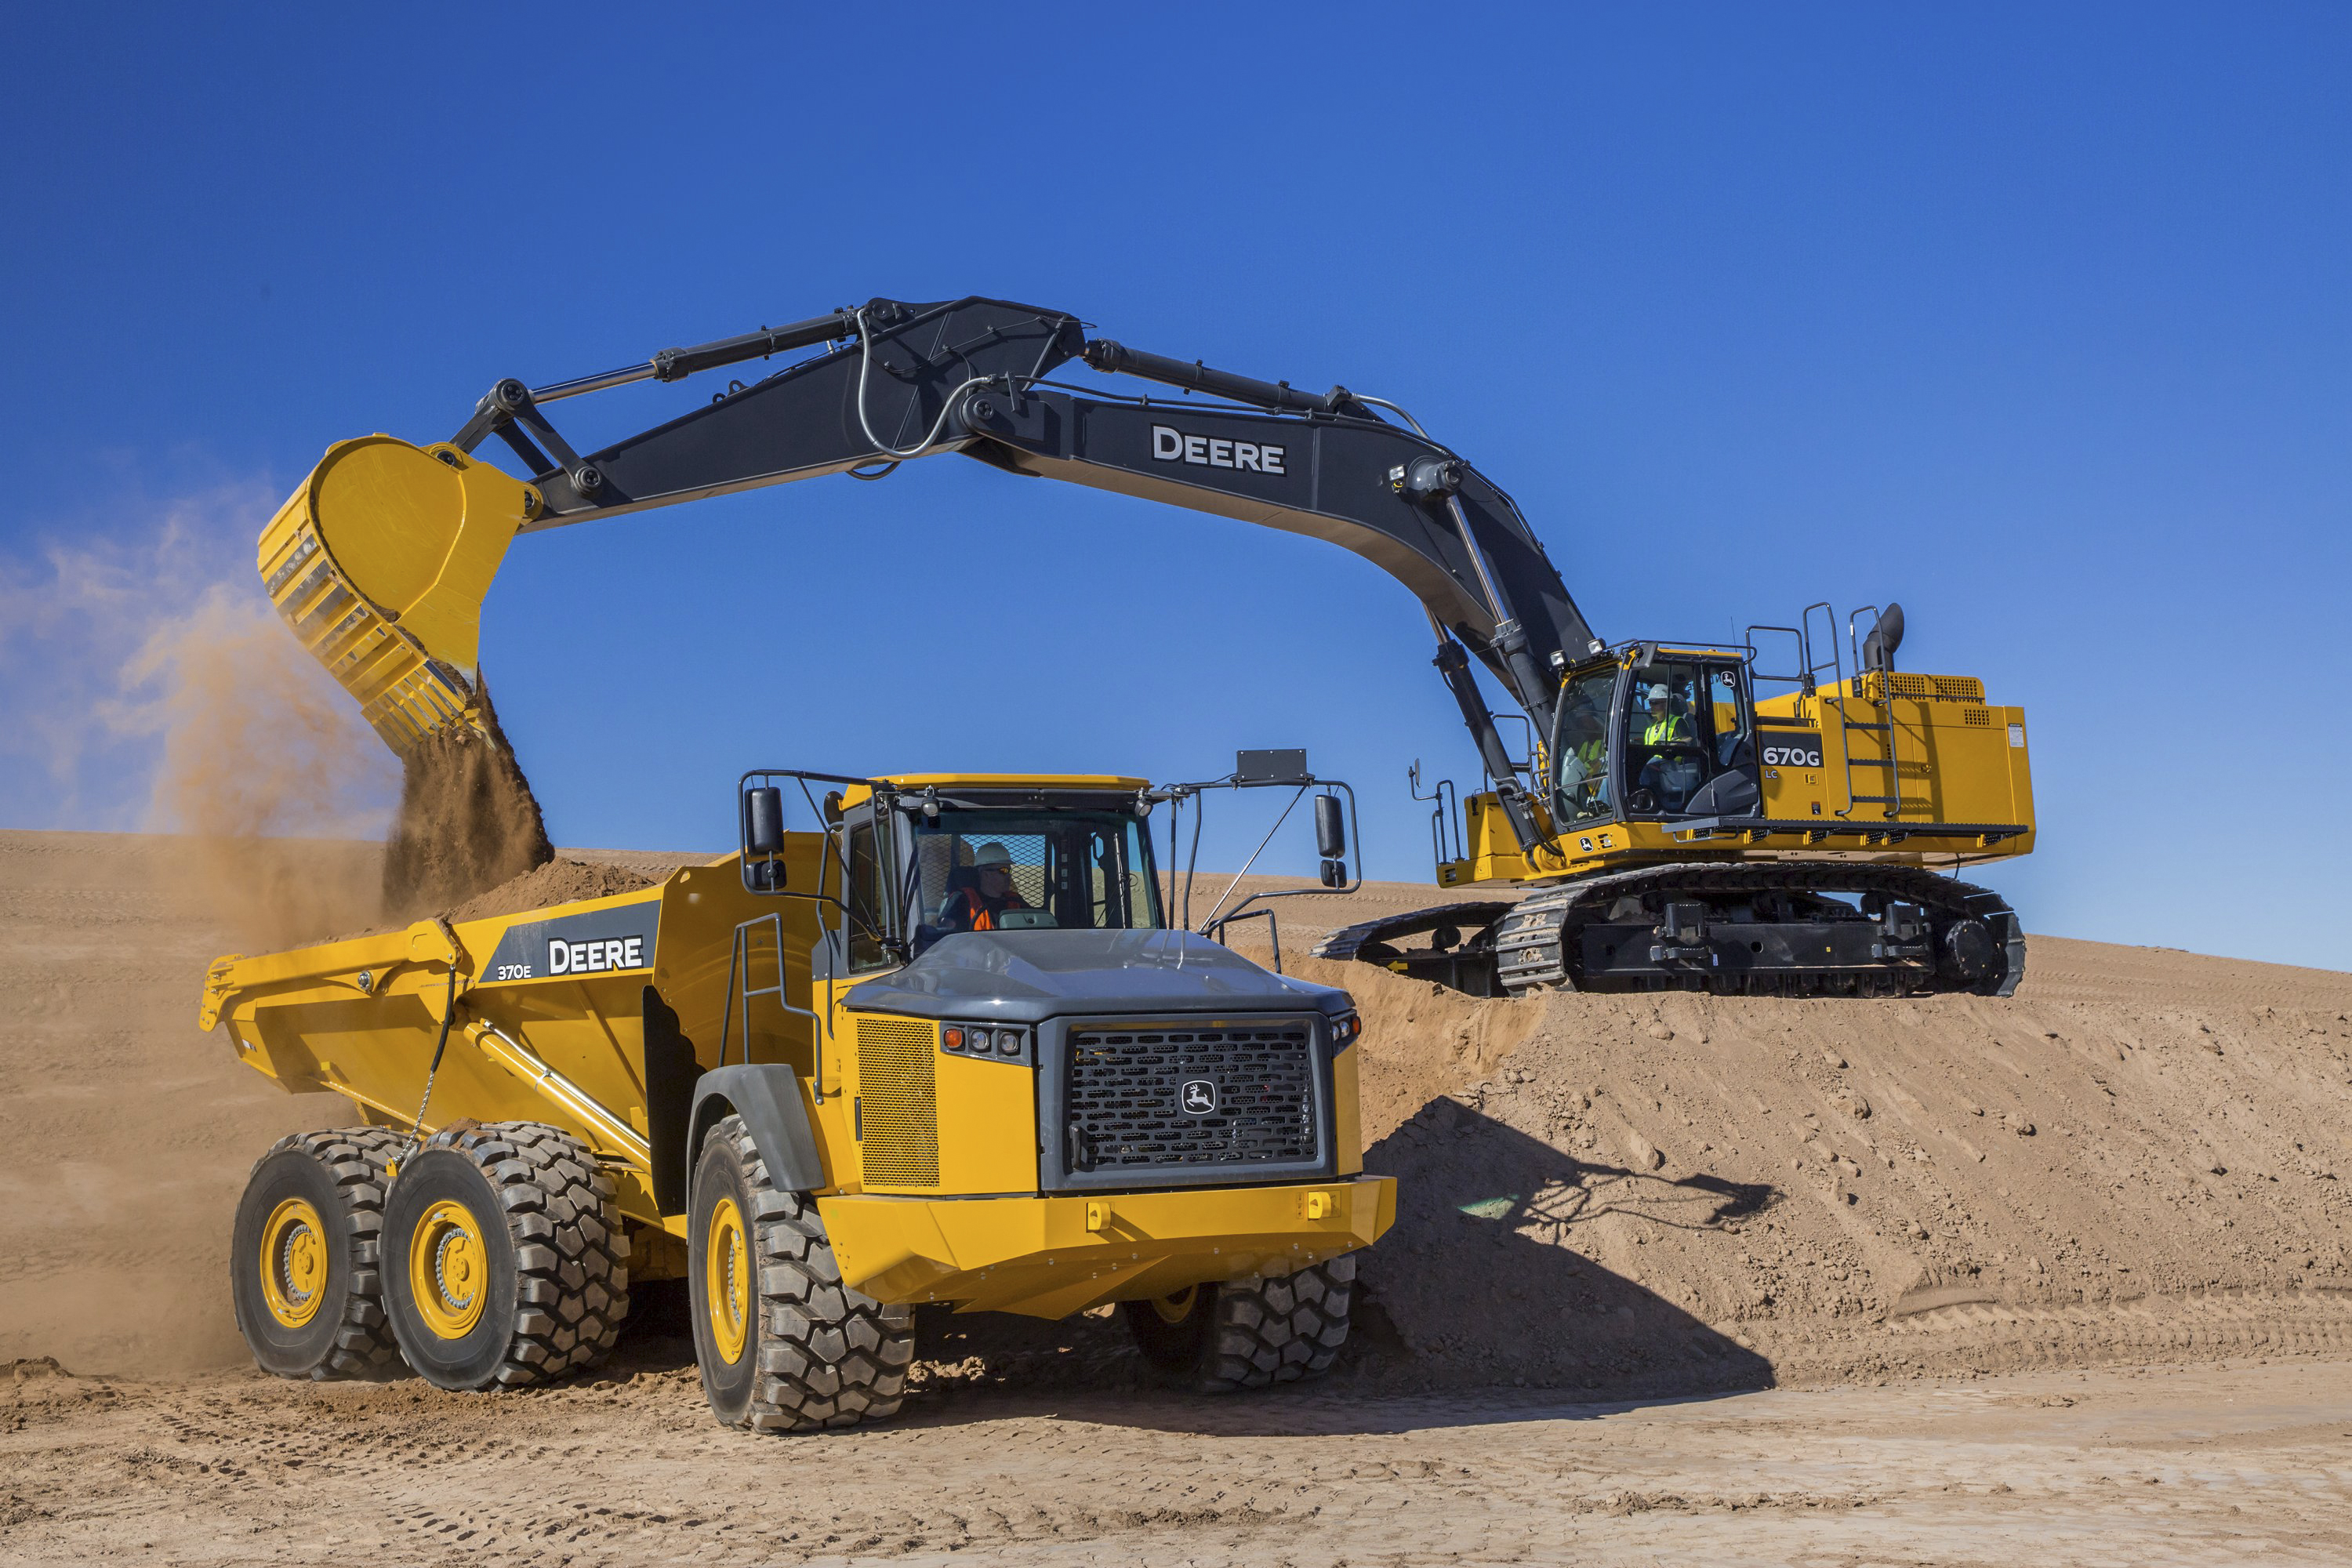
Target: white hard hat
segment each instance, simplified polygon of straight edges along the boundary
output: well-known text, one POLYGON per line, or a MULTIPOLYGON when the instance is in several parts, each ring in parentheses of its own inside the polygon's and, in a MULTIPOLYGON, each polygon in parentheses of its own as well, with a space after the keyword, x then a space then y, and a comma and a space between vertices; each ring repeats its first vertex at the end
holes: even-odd
POLYGON ((973 864, 976 868, 1010 868, 1012 858, 1006 847, 1000 843, 992 841, 978 847, 974 856, 973 864))
POLYGON ((1670 697, 1669 689, 1663 683, 1650 685, 1647 692, 1646 700, 1654 703, 1669 701, 1670 697))

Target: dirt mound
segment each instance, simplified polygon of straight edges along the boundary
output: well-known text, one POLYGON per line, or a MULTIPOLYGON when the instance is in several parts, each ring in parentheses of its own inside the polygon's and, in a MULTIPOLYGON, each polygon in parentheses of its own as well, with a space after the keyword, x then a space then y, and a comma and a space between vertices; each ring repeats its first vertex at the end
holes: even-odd
POLYGON ((540 909, 560 904, 632 891, 654 885, 660 879, 618 865, 556 858, 466 901, 448 912, 449 920, 460 921, 540 909))
POLYGON ((384 913, 394 921, 406 921, 436 910, 448 909, 547 863, 554 857, 539 805, 497 720, 486 681, 478 687, 483 731, 457 723, 428 735, 404 757, 401 800, 385 854, 383 888, 384 913))
POLYGON ((2292 1342, 2352 1345, 2352 1257, 2347 1257, 2352 976, 2036 938, 2020 996, 1869 1003, 1669 995, 1476 1003, 1360 967, 1307 966, 1353 990, 1364 1005, 1367 1165, 1401 1178, 1400 1222, 1366 1264, 1369 1293, 1415 1377, 1627 1390, 1953 1371, 2292 1342), (1419 1088, 1452 1074, 1451 1091, 1423 1100, 1419 1088))

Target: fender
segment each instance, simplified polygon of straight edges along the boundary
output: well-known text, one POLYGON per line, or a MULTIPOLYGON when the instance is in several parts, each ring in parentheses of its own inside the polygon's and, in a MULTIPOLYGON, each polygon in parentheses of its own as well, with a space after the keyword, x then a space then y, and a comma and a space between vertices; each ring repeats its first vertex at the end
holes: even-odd
POLYGON ((741 1117, 777 1190, 812 1194, 828 1185, 820 1152, 793 1068, 788 1064, 738 1064, 704 1072, 696 1082, 689 1133, 684 1151, 684 1168, 688 1184, 708 1131, 730 1111, 741 1117))

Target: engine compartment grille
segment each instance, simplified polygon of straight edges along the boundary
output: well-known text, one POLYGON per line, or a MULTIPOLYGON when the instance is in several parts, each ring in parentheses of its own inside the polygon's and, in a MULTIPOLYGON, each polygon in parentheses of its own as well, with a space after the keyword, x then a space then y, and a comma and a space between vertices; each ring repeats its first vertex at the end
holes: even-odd
POLYGON ((863 1175, 868 1186, 937 1187, 940 1182, 935 1075, 937 1026, 930 1022, 867 1016, 858 1019, 859 1110, 863 1175))
POLYGON ((1320 1156, 1314 1026, 1311 1019, 1278 1017, 1235 1027, 1205 1028, 1174 1023, 1076 1026, 1069 1035, 1066 1143, 1073 1170, 1098 1172, 1167 1167, 1243 1166, 1314 1162, 1320 1156))

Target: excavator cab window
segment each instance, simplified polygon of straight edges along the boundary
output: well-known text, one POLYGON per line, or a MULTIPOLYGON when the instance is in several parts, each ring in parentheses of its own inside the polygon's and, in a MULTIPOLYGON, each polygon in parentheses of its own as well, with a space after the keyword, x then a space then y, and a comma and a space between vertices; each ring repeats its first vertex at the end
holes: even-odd
POLYGON ((1565 826, 1610 819, 1613 815, 1608 764, 1609 719, 1617 671, 1614 665, 1571 679, 1562 689, 1552 758, 1556 769, 1553 814, 1565 826))
POLYGON ((1657 658, 1629 670, 1622 718, 1625 744, 1624 775, 1627 806, 1634 816, 1728 815, 1729 788, 1708 788, 1718 778, 1730 773, 1743 778, 1753 772, 1750 703, 1737 663, 1657 658))

